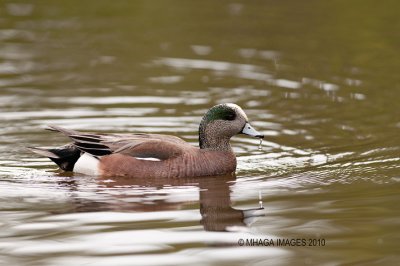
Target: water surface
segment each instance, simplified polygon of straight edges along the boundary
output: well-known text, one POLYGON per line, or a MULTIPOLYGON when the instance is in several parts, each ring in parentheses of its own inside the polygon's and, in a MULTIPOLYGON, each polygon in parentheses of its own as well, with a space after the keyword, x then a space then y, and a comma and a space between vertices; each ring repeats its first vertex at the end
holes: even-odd
POLYGON ((58 2, 44 1, 3 1, 0 5, 0 201, 0 263, 14 265, 188 265, 280 265, 349 264, 394 265, 400 260, 398 253, 399 240, 400 124, 399 33, 398 3, 392 0, 380 6, 372 1, 329 1, 256 1, 252 2, 204 1, 198 3, 178 1, 74 1, 58 2), (62 136, 43 130, 46 124, 54 124, 77 130, 107 132, 148 132, 177 135, 196 146, 198 124, 205 111, 213 105, 231 101, 243 107, 254 127, 266 135, 260 152, 258 140, 243 136, 233 137, 232 144, 238 157, 237 177, 215 177, 179 180, 100 178, 60 172, 50 161, 30 153, 24 146, 48 146, 64 144, 67 140, 62 136), (277 239, 318 241, 310 245, 276 246, 277 239), (240 240, 263 240, 262 245, 238 245, 240 240))

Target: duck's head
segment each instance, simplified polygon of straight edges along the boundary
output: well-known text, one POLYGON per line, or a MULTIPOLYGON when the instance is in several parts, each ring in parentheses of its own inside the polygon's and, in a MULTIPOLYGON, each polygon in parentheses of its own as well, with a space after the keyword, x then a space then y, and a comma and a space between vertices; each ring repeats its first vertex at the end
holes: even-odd
POLYGON ((217 150, 223 150, 230 149, 229 141, 232 136, 239 134, 244 134, 259 138, 265 138, 262 134, 253 128, 250 124, 247 117, 242 108, 235 104, 231 103, 217 105, 208 110, 202 119, 199 129, 199 140, 200 148, 205 149, 205 148, 217 150))

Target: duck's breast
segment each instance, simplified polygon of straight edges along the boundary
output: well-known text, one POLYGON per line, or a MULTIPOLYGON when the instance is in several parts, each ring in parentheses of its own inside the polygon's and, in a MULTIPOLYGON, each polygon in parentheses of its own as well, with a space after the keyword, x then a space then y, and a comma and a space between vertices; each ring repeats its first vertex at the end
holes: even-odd
POLYGON ((198 149, 193 151, 186 153, 181 157, 165 161, 165 168, 170 175, 170 176, 183 177, 191 177, 206 176, 221 175, 230 174, 236 170, 236 158, 233 152, 207 151, 198 149))

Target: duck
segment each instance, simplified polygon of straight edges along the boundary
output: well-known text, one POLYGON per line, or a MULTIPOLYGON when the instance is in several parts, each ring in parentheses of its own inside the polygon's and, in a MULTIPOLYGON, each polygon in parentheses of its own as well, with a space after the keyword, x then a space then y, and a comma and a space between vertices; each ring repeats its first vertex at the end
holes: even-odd
POLYGON ((73 141, 61 147, 53 148, 27 147, 33 152, 49 158, 64 171, 70 171, 81 174, 107 177, 150 178, 176 178, 210 176, 235 175, 237 164, 236 156, 230 144, 230 139, 237 134, 242 134, 261 139, 265 136, 251 126, 247 116, 241 107, 233 103, 222 103, 214 106, 207 111, 202 118, 199 127, 199 146, 197 147, 176 136, 157 134, 138 133, 130 134, 112 134, 80 132, 54 125, 50 125, 45 129, 63 134, 73 141))

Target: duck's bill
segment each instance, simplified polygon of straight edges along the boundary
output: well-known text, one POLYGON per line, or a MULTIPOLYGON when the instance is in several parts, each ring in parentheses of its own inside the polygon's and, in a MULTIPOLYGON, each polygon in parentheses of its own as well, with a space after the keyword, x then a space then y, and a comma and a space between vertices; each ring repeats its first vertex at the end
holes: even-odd
POLYGON ((252 127, 249 123, 246 123, 244 127, 241 132, 241 133, 254 137, 260 138, 264 138, 264 135, 259 132, 252 127))

